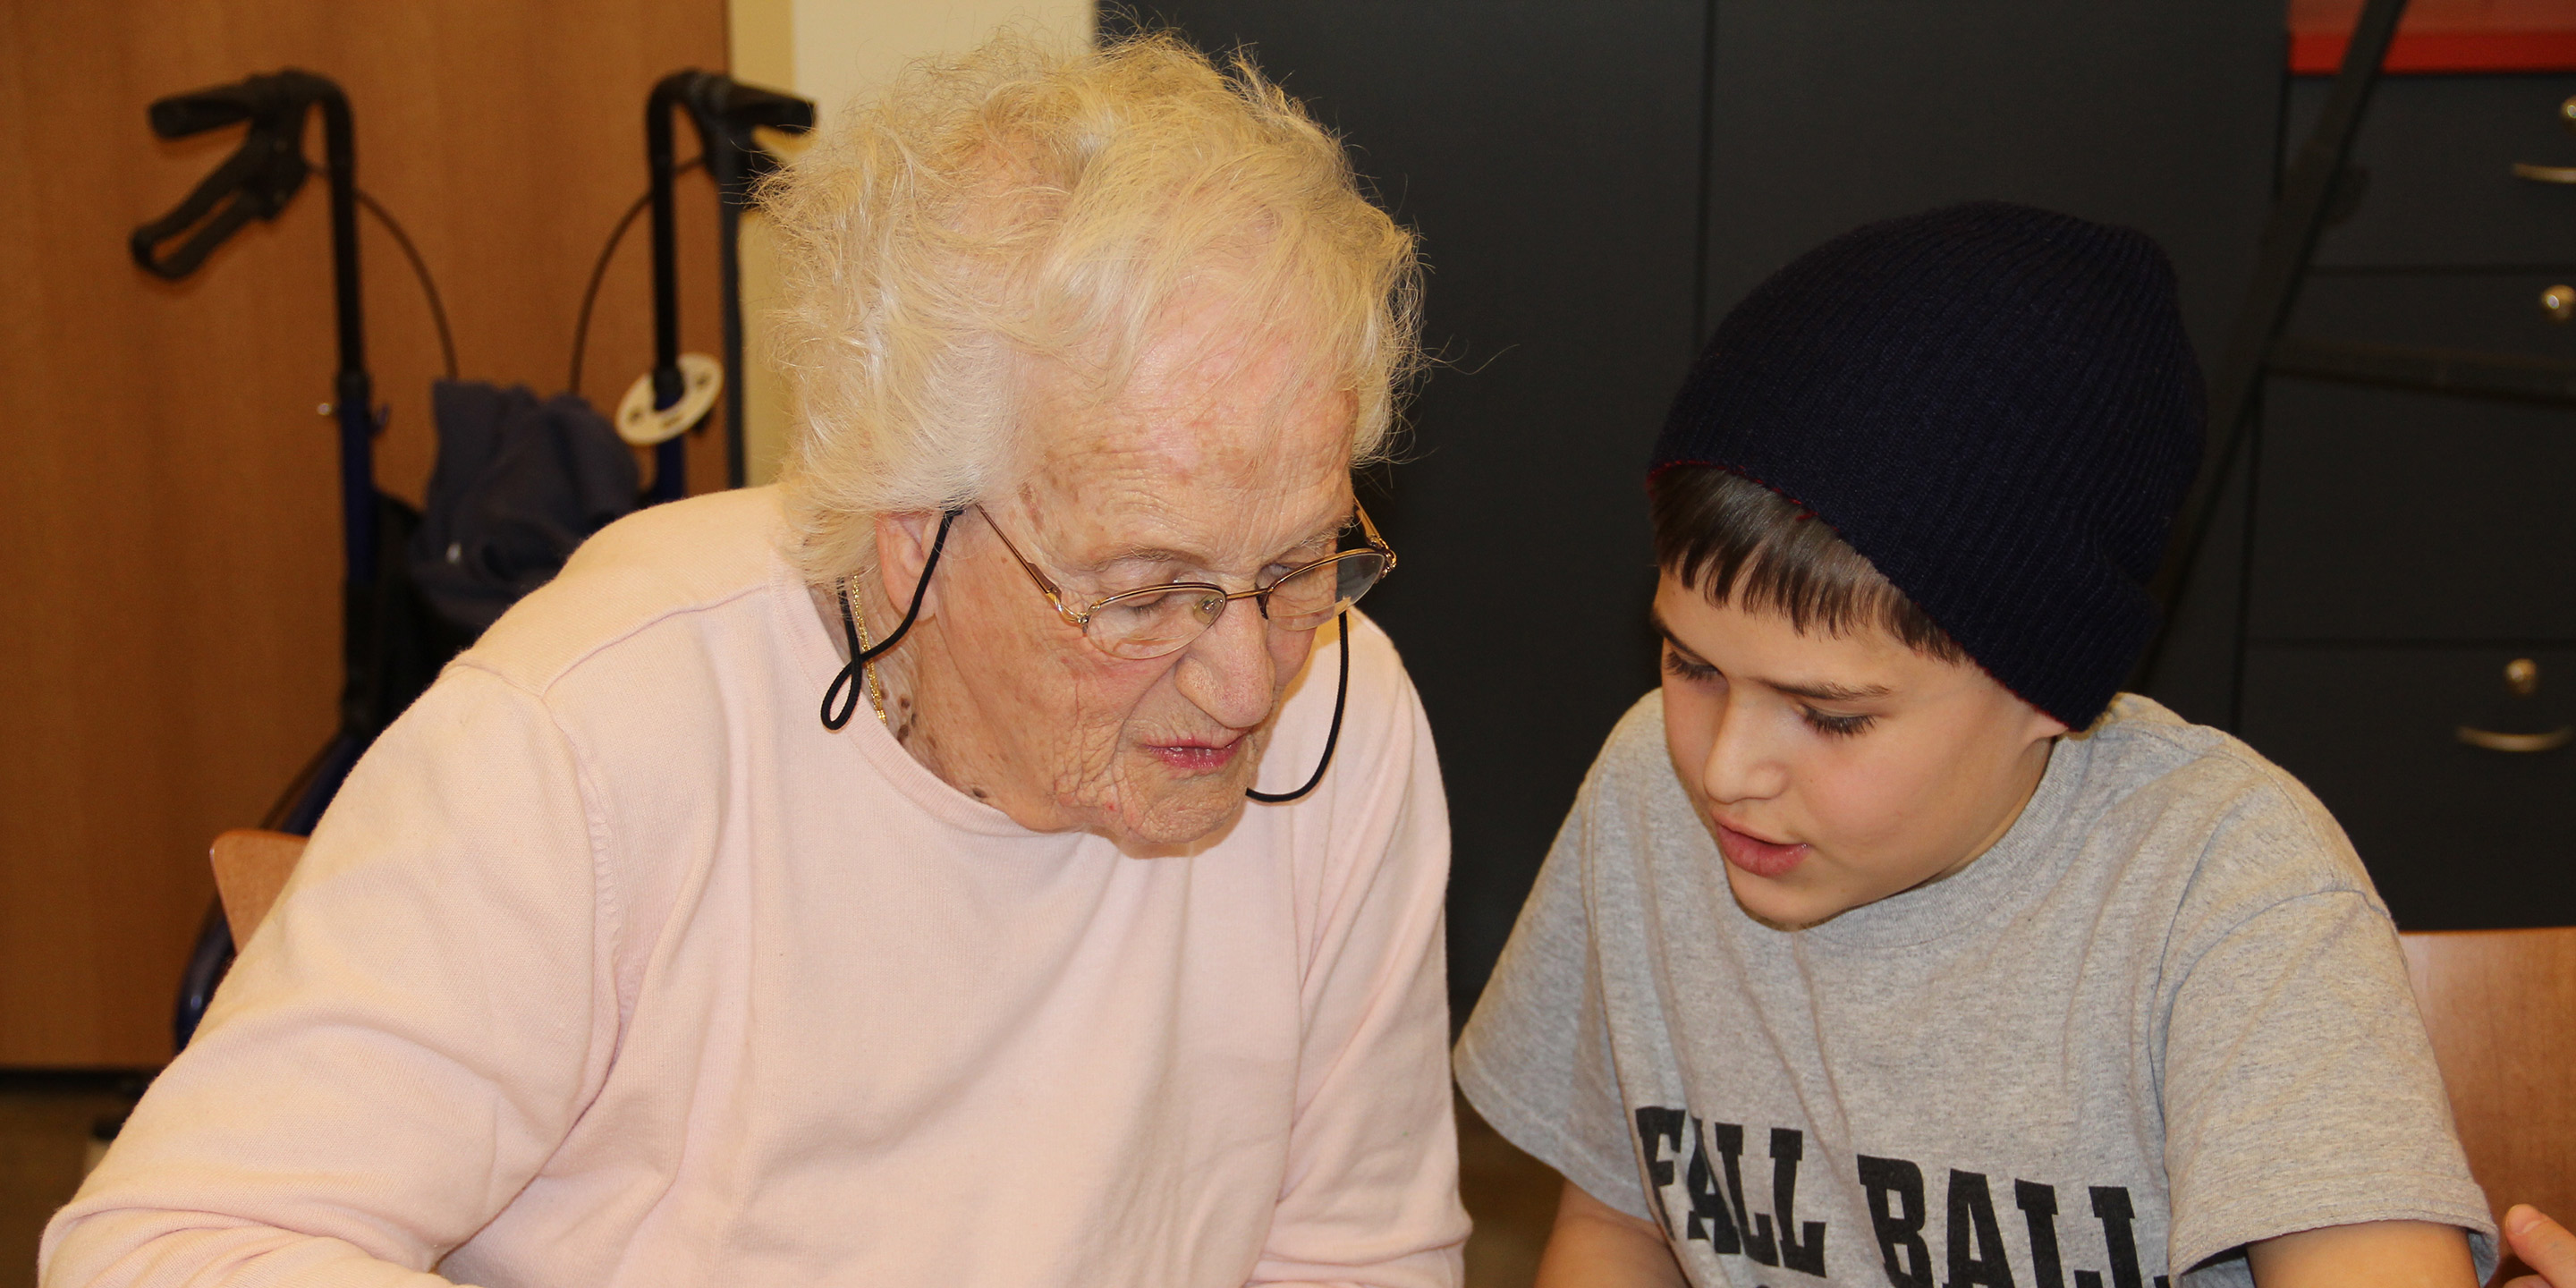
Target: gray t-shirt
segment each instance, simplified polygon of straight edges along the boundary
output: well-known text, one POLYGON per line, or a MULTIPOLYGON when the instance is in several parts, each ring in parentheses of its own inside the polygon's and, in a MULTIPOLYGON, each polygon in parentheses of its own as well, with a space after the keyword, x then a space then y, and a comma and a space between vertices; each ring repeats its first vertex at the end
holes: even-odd
POLYGON ((2383 1219, 2421 1219, 2469 1228, 2482 1280, 2494 1265, 2494 1227, 2459 1148, 2389 916, 2339 827, 2309 792, 2240 742, 2129 694, 2087 733, 2060 739, 2036 793, 2001 842, 1958 874, 1790 933, 1746 917, 1666 755, 1659 693, 1629 711, 1594 765, 1455 1055, 1461 1087, 1494 1127, 1605 1203, 1659 1223, 1695 1285, 1775 1288, 1820 1282, 1924 1288, 2161 1288, 2177 1276, 2190 1288, 2251 1283, 2241 1246, 2289 1231, 2383 1219))

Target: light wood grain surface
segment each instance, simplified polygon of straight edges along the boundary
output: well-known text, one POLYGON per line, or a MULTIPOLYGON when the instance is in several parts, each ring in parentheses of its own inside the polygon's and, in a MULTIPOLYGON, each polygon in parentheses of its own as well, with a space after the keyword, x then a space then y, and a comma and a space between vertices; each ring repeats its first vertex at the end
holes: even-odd
POLYGON ((2499 1218, 2510 1204, 2528 1202, 2564 1220, 2576 1216, 2576 928, 2418 933, 2403 936, 2410 974, 2452 1102, 2456 1123, 2474 1172, 2499 1218))
MULTIPOLYGON (((339 79, 355 107, 359 181, 409 227, 444 291, 465 375, 556 391, 564 382, 578 293, 611 222, 643 190, 642 103, 653 80, 673 69, 726 65, 724 0, 428 0, 389 6, 302 0, 26 1, 0 10, 0 337, 0 836, 0 1066, 125 1066, 165 1060, 179 968, 212 892, 204 856, 217 831, 252 824, 331 728, 339 679, 337 515, 331 423, 316 415, 333 375, 326 193, 315 181, 274 224, 252 224, 187 283, 160 283, 127 260, 128 231, 170 207, 236 146, 239 130, 163 143, 145 127, 151 99, 292 65, 339 79)), ((422 297, 389 237, 361 219, 370 364, 392 420, 380 443, 379 482, 416 502, 430 467, 429 385, 441 362, 422 297)), ((614 266, 593 333, 585 392, 610 404, 651 357, 644 237, 639 224, 614 266)), ((712 193, 692 174, 681 190, 684 348, 716 349, 712 193)), ((708 438, 692 462, 693 480, 720 478, 721 444, 708 438)))
POLYGON ((276 903, 307 843, 304 837, 260 829, 232 829, 217 836, 210 849, 211 868, 230 931, 236 944, 246 944, 276 903))

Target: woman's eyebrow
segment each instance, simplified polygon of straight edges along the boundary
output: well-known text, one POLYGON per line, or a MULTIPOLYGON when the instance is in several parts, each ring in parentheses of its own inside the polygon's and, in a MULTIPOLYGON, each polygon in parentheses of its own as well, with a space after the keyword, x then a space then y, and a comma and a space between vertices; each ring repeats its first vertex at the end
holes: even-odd
MULTIPOLYGON (((1189 552, 1161 546, 1132 546, 1111 553, 1088 565, 1066 570, 1070 572, 1097 573, 1127 563, 1150 563, 1205 570, 1209 569, 1204 552, 1189 552)), ((1280 553, 1285 553, 1331 540, 1353 521, 1352 514, 1346 513, 1319 526, 1308 535, 1289 544, 1280 553)))
POLYGON ((1077 571, 1096 572, 1105 570, 1120 564, 1141 562, 1198 567, 1201 556, 1164 547, 1145 547, 1139 546, 1117 551, 1077 571))
MULTIPOLYGON (((1140 562, 1178 565, 1193 568, 1208 568, 1205 554, 1175 550, 1171 548, 1138 546, 1114 552, 1082 571, 1101 571, 1122 563, 1140 562)), ((1280 553, 1286 553, 1332 540, 1351 521, 1347 515, 1318 528, 1308 535, 1287 545, 1280 553)))
POLYGON ((1355 526, 1355 512, 1347 510, 1340 516, 1320 526, 1303 539, 1292 543, 1285 548, 1282 553, 1298 550, 1321 543, 1331 543, 1344 530, 1355 526))

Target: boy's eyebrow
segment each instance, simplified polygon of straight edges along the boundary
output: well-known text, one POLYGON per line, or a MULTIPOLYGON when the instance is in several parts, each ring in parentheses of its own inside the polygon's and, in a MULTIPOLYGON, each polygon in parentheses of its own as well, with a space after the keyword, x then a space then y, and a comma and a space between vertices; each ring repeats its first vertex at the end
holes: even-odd
POLYGON ((1677 651, 1696 660, 1704 660, 1677 636, 1661 616, 1659 610, 1650 605, 1648 615, 1650 627, 1677 651))
MULTIPOLYGON (((1830 682, 1790 683, 1756 677, 1739 677, 1747 678, 1783 694, 1821 702, 1850 702, 1886 697, 1893 690, 1884 685, 1847 686, 1830 682)), ((1679 652, 1695 660, 1703 661, 1696 652, 1676 636, 1657 611, 1649 607, 1649 625, 1679 652)))
POLYGON ((1886 697, 1892 690, 1883 685, 1847 686, 1825 682, 1809 684, 1791 684, 1773 681, 1760 681, 1776 691, 1793 696, 1824 702, 1847 702, 1886 697))

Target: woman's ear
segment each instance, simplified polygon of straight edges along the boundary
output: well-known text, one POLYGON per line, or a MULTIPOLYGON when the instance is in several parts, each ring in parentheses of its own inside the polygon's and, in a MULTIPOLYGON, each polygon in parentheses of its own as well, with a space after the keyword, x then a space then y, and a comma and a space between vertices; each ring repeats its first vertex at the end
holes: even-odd
MULTIPOLYGON (((935 511, 880 514, 874 518, 880 584, 888 603, 898 615, 909 607, 940 531, 942 515, 935 511)), ((935 587, 924 596, 919 621, 936 616, 938 598, 935 587)))

